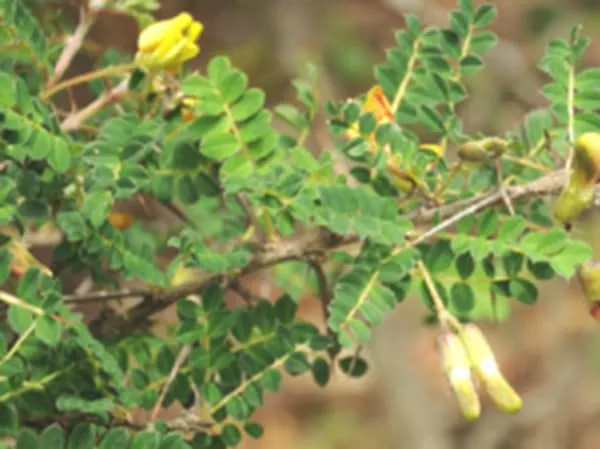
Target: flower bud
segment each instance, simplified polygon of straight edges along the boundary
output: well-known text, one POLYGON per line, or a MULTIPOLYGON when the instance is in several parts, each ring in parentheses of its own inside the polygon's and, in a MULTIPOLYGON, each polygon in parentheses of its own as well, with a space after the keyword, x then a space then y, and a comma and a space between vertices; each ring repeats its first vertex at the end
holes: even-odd
POLYGON ((171 19, 155 22, 144 29, 140 34, 138 40, 138 51, 136 55, 136 60, 142 68, 152 71, 165 70, 172 73, 178 72, 183 63, 195 57, 200 51, 199 47, 195 42, 203 30, 203 26, 200 22, 194 21, 190 14, 184 12, 171 19))
POLYGON ((472 379, 469 360, 462 344, 457 335, 449 332, 445 332, 439 337, 438 342, 441 358, 442 366, 463 415, 469 420, 475 420, 480 416, 481 410, 481 406, 475 385, 472 379))
POLYGON ((466 324, 461 333, 461 338, 472 365, 473 369, 485 387, 488 394, 498 408, 505 412, 514 413, 518 412, 522 407, 522 400, 512 387, 506 380, 500 371, 492 350, 480 329, 473 324, 466 324))

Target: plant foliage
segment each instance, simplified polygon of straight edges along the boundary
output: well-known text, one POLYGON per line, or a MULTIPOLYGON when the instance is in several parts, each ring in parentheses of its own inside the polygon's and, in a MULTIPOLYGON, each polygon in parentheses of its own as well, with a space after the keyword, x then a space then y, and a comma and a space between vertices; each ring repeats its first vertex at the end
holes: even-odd
MULTIPOLYGON (((591 249, 553 221, 548 195, 563 187, 559 172, 576 136, 598 128, 600 69, 580 67, 587 41, 576 27, 568 38, 551 40, 539 67, 550 76, 542 91, 548 100, 547 108, 531 111, 519 126, 498 137, 465 131, 457 108, 468 99, 469 79, 477 75, 498 38, 487 28, 495 17, 494 5, 461 0, 445 28, 428 27, 410 15, 373 75, 388 103, 389 120, 382 120, 366 108, 363 94, 336 105, 318 96, 318 73, 314 68, 294 82, 298 102, 267 107, 264 93, 224 56, 214 56, 203 70, 177 74, 147 73, 129 64, 108 63, 87 78, 117 81, 94 86, 98 102, 65 114, 53 101, 81 79, 54 79, 55 64, 65 49, 44 33, 53 24, 41 24, 21 1, 0 0, 0 20, 0 302, 0 435, 17 448, 129 448, 133 449, 214 448, 237 445, 244 434, 259 439, 264 429, 251 418, 269 393, 278 392, 284 375, 310 374, 323 387, 334 369, 359 377, 368 367, 355 348, 368 343, 372 332, 400 302, 411 296, 423 302, 425 315, 439 319, 440 307, 460 320, 507 319, 514 301, 533 305, 538 299, 538 283, 559 276, 569 280, 579 265, 592 257, 591 249), (239 287, 242 276, 271 266, 286 293, 277 298, 258 298, 239 287), (176 216, 167 228, 119 212, 119 204, 156 204, 176 216), (297 316, 298 304, 308 292, 319 296, 325 304, 326 330, 297 316), (456 149, 488 137, 501 138, 502 152, 476 157, 456 157, 456 149), (58 235, 45 267, 25 249, 32 236, 58 235), (331 134, 331 147, 315 152, 309 143, 315 121, 325 114, 331 134), (176 307, 177 319, 160 338, 152 321, 169 306, 176 307), (161 421, 156 412, 175 403, 185 412, 178 421, 161 421), (314 277, 303 279, 301 289, 293 288, 298 271, 279 269, 293 263, 303 265, 314 277), (94 285, 92 293, 75 290, 67 280, 83 276, 94 285), (139 409, 152 412, 153 422, 135 421, 139 409), (89 316, 85 304, 101 304, 99 316, 89 316), (241 291, 246 302, 232 307, 232 293, 241 291), (424 151, 421 145, 434 142, 439 151, 424 151), (400 189, 399 178, 410 181, 410 189, 400 189), (125 310, 114 307, 125 298, 125 310)), ((103 6, 127 12, 147 23, 155 1, 91 2, 85 20, 93 20, 103 6)))

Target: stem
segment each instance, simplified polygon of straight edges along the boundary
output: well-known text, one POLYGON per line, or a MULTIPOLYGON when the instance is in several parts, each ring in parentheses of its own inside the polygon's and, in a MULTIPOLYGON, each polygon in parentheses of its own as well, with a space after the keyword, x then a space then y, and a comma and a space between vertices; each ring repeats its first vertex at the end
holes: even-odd
POLYGON ((462 327, 460 323, 446 308, 437 290, 429 272, 421 260, 417 261, 417 267, 421 274, 433 301, 433 305, 441 325, 445 327, 452 327, 457 331, 461 329, 462 327))
POLYGON ((136 67, 136 63, 127 63, 129 64, 115 65, 106 67, 71 78, 44 90, 41 94, 41 99, 45 101, 57 93, 67 88, 100 78, 125 72, 132 70, 136 67))
POLYGON ((44 314, 43 309, 30 304, 4 291, 0 291, 0 301, 5 303, 9 305, 13 305, 22 308, 31 312, 39 316, 44 314))
POLYGON ((567 128, 569 148, 565 166, 566 176, 570 176, 574 153, 575 131, 574 127, 575 111, 574 105, 575 87, 575 67, 572 63, 569 72, 567 98, 568 124, 567 128))
POLYGON ((82 8, 80 15, 80 21, 73 33, 66 39, 66 43, 57 61, 54 69, 54 73, 48 82, 46 88, 49 89, 61 79, 71 64, 75 56, 82 46, 86 37, 94 22, 95 22, 97 10, 93 9, 90 10, 89 14, 82 8))
POLYGON ((413 45, 412 53, 408 62, 406 72, 399 86, 391 106, 392 112, 394 114, 400 105, 406 93, 413 76, 414 69, 418 59, 418 50, 421 43, 419 39, 416 39, 413 45))
POLYGON ((128 90, 128 80, 126 77, 122 82, 112 89, 106 92, 83 109, 67 116, 61 124, 60 127, 62 131, 71 131, 79 129, 83 122, 103 108, 105 106, 117 100, 126 94, 128 90))
POLYGON ((34 320, 27 329, 20 336, 5 356, 0 361, 0 366, 1 366, 13 357, 20 348, 25 341, 31 334, 35 330, 36 326, 36 322, 34 320))

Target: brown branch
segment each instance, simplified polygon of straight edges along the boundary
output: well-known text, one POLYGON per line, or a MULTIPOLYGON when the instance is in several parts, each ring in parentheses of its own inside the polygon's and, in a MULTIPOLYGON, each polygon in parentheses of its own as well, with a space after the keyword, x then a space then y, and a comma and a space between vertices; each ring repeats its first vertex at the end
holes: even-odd
POLYGON ((80 21, 73 33, 67 37, 65 45, 57 61, 54 69, 54 73, 48 82, 46 88, 48 89, 55 85, 63 76, 71 64, 73 59, 79 50, 81 48, 88 33, 96 19, 96 9, 85 10, 82 7, 80 15, 80 21))
MULTIPOLYGON (((64 428, 70 428, 79 423, 83 422, 105 426, 109 428, 122 427, 139 431, 151 428, 153 423, 138 423, 123 419, 112 418, 107 421, 97 416, 80 413, 57 414, 51 417, 35 418, 26 418, 23 424, 36 429, 42 429, 54 423, 58 423, 64 428)), ((166 426, 169 431, 180 432, 184 433, 191 432, 203 432, 210 431, 213 424, 209 422, 203 421, 196 415, 190 414, 183 414, 176 418, 164 421, 166 426)))
MULTIPOLYGON (((179 286, 162 290, 158 289, 142 289, 118 291, 113 293, 92 293, 88 295, 67 297, 69 302, 115 299, 129 297, 142 297, 146 299, 131 309, 126 318, 115 315, 102 318, 103 322, 96 322, 95 334, 102 336, 115 333, 131 332, 145 323, 150 316, 167 308, 180 298, 197 293, 210 284, 216 282, 222 282, 226 285, 241 276, 252 273, 276 264, 292 260, 305 260, 323 255, 338 248, 359 242, 360 238, 356 235, 340 236, 323 229, 317 232, 269 243, 259 249, 249 264, 244 268, 235 272, 210 274, 199 279, 179 286)), ((409 242, 411 247, 430 238, 466 217, 503 200, 503 196, 498 190, 444 206, 416 211, 406 216, 417 224, 430 224, 435 217, 440 217, 443 221, 409 242)), ((563 170, 559 170, 536 180, 526 184, 506 187, 505 193, 512 201, 525 196, 537 196, 551 194, 561 189, 564 181, 563 170)))
POLYGON ((74 131, 80 128, 83 123, 90 117, 106 106, 118 100, 127 94, 128 90, 128 85, 129 79, 125 78, 124 80, 112 89, 106 92, 91 103, 81 110, 74 113, 70 114, 64 119, 60 125, 61 131, 74 131))

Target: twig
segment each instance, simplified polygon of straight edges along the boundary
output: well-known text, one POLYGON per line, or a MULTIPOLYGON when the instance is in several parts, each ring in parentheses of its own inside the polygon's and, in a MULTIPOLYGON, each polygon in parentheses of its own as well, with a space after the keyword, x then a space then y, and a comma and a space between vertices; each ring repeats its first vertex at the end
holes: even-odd
MULTIPOLYGON (((316 277, 324 323, 327 334, 333 341, 336 341, 336 335, 330 327, 328 323, 329 321, 329 305, 333 296, 331 290, 326 274, 321 264, 313 258, 310 258, 308 262, 311 267, 314 271, 316 277)), ((335 347, 329 349, 328 353, 331 361, 333 362, 335 358, 335 347)))
POLYGON ((73 114, 69 114, 60 125, 61 130, 66 131, 73 131, 79 129, 83 122, 107 105, 121 98, 127 93, 128 87, 128 78, 125 79, 111 90, 106 92, 101 96, 81 110, 73 114))
POLYGON ((152 421, 155 420, 160 410, 162 404, 171 385, 182 366, 185 362, 192 348, 191 344, 185 344, 181 349, 177 357, 169 374, 168 378, 166 382, 162 388, 161 393, 154 406, 152 411, 151 418, 152 421))
POLYGON ((87 11, 82 8, 80 12, 80 20, 72 35, 67 37, 65 45, 57 61, 54 69, 54 73, 48 82, 46 88, 49 89, 57 83, 63 76, 77 53, 82 46, 86 37, 94 22, 95 22, 97 10, 93 9, 87 11))
POLYGON ((432 278, 429 272, 423 262, 420 259, 417 263, 417 267, 420 272, 432 299, 434 309, 440 324, 444 328, 451 327, 458 331, 461 327, 460 322, 448 311, 443 302, 432 278))

